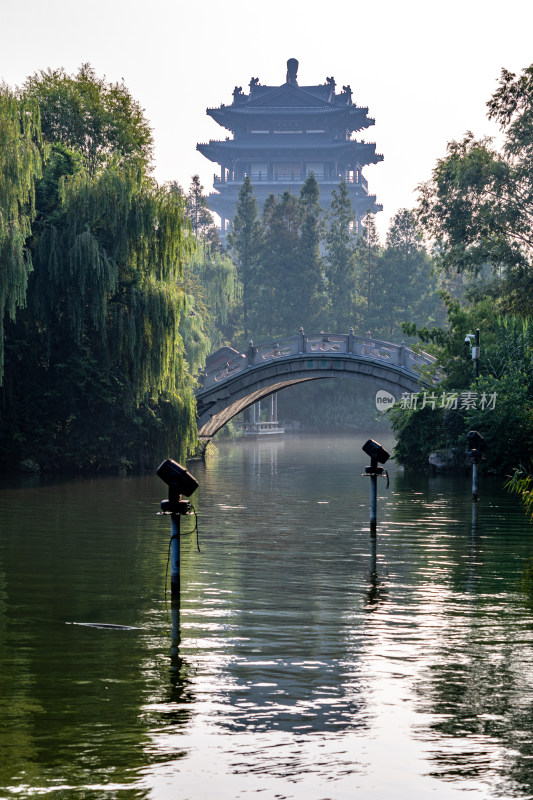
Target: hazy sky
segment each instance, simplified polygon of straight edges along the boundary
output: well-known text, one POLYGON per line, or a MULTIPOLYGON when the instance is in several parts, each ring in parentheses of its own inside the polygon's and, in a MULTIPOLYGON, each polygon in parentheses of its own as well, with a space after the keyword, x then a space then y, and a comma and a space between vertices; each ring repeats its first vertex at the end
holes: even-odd
POLYGON ((367 141, 374 141, 386 160, 365 170, 365 175, 385 210, 376 219, 383 234, 396 210, 416 204, 416 185, 428 178, 437 159, 445 154, 446 143, 472 129, 476 135, 497 134, 496 128, 486 120, 486 102, 496 87, 502 66, 517 72, 533 62, 533 4, 528 0, 450 0, 446 3, 434 0, 386 0, 363 3, 344 0, 319 4, 273 0, 263 3, 240 0, 168 2, 161 0, 92 0, 88 2, 48 0, 0 0, 0 78, 12 86, 20 85, 28 74, 40 69, 62 66, 72 73, 85 61, 111 81, 123 79, 134 97, 141 103, 153 128, 156 148, 155 176, 161 181, 175 179, 187 187, 192 174, 198 173, 207 191, 211 189, 215 166, 196 151, 196 143, 225 137, 227 132, 205 115, 205 108, 231 102, 235 84, 246 90, 252 75, 265 84, 280 85, 285 79, 287 58, 300 60, 298 78, 301 85, 325 82, 326 76, 334 76, 338 85, 351 84, 354 102, 368 107, 377 124, 360 135, 367 141))

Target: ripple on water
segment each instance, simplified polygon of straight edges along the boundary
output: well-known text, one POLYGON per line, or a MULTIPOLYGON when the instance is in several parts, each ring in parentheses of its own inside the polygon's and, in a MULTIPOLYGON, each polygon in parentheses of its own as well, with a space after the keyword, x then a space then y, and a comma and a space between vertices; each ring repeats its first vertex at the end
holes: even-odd
POLYGON ((262 792, 265 797, 343 800, 358 794, 370 798, 463 797, 466 789, 482 797, 533 797, 533 612, 524 577, 533 557, 531 530, 515 501, 485 479, 481 502, 473 512, 468 486, 454 479, 413 478, 391 468, 391 493, 380 487, 378 537, 372 542, 368 529, 368 490, 357 455, 360 444, 345 437, 328 443, 287 440, 283 446, 255 444, 221 446, 218 460, 197 468, 201 554, 192 539, 182 540, 182 599, 179 613, 164 602, 164 579, 168 547, 168 520, 156 516, 161 491, 155 478, 50 483, 25 489, 28 513, 20 516, 20 488, 0 488, 0 709, 0 782, 6 797, 56 792, 177 800, 215 796, 228 800, 262 792), (106 624, 142 629, 129 632, 102 628, 106 624))

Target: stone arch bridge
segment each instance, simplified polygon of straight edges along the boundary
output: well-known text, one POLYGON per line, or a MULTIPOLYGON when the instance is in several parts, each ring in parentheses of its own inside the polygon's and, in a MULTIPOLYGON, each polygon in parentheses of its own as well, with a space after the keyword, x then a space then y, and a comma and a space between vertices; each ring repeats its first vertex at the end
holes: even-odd
POLYGON ((356 377, 360 380, 376 382, 397 396, 398 392, 417 392, 428 380, 423 378, 423 368, 434 365, 436 359, 428 354, 415 352, 403 343, 395 344, 367 337, 355 336, 351 328, 349 334, 326 334, 306 335, 301 328, 299 334, 256 346, 251 342, 247 351, 238 353, 230 348, 223 348, 208 359, 206 370, 201 376, 201 387, 196 391, 199 437, 205 441, 209 439, 232 418, 261 399, 292 385, 315 379, 356 377))

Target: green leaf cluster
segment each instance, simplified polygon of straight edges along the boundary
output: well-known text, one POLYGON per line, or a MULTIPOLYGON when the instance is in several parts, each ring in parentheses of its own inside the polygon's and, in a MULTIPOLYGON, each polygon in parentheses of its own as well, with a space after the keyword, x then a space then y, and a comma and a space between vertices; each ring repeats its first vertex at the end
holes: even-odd
POLYGON ((418 333, 421 339, 436 356, 438 367, 444 374, 435 393, 474 391, 478 398, 496 396, 495 406, 486 402, 485 407, 448 409, 440 404, 434 409, 419 403, 417 408, 403 408, 398 403, 389 414, 397 440, 394 457, 407 468, 427 469, 429 453, 446 448, 455 453, 458 467, 464 463, 468 430, 478 430, 486 440, 487 448, 483 467, 497 474, 507 474, 520 464, 528 462, 533 448, 533 320, 508 316, 495 317, 491 301, 487 300, 468 309, 462 308, 459 303, 448 299, 449 329, 410 329, 411 334, 418 333), (469 346, 463 339, 477 327, 481 330, 480 378, 476 381, 469 346))
POLYGON ((61 143, 81 154, 84 167, 91 177, 112 162, 123 164, 138 163, 149 169, 153 155, 153 144, 152 133, 141 106, 131 95, 124 82, 110 83, 103 77, 97 76, 91 65, 85 62, 75 75, 69 75, 63 68, 42 70, 27 78, 23 88, 26 95, 34 99, 40 110, 43 138, 49 142, 61 143))
MULTIPOLYGON (((34 169, 27 168, 27 186, 21 179, 17 204, 26 214, 22 252, 27 268, 18 299, 6 307, 11 313, 6 325, 4 385, 0 397, 0 467, 31 459, 45 469, 111 469, 152 466, 169 453, 183 460, 197 442, 193 387, 180 328, 187 297, 181 284, 184 265, 193 245, 184 200, 165 186, 161 187, 149 176, 151 135, 142 111, 123 85, 109 85, 85 64, 74 78, 60 71, 41 73, 29 79, 18 103, 28 103, 43 120, 43 140, 47 145, 43 166, 37 159, 41 142, 38 124, 27 142, 19 131, 19 151, 34 145, 34 169)), ((0 193, 2 218, 8 208, 9 184, 3 176, 0 193)), ((5 128, 14 107, 11 99, 8 112, 1 109, 0 129, 5 128)))
POLYGON ((504 139, 501 151, 497 150, 491 140, 486 138, 477 139, 470 132, 460 141, 450 142, 446 156, 438 161, 430 180, 420 187, 420 219, 433 244, 439 264, 448 271, 478 275, 488 268, 498 281, 498 302, 500 310, 522 315, 532 314, 533 308, 533 64, 517 75, 503 69, 499 86, 488 103, 489 116, 500 124, 504 139))

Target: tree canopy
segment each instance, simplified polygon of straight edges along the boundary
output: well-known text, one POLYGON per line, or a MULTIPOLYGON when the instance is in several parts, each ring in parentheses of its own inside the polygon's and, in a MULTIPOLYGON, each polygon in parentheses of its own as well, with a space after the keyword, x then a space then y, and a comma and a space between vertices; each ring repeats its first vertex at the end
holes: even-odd
POLYGON ((533 64, 518 76, 503 69, 499 87, 488 102, 488 116, 499 123, 504 137, 503 147, 500 153, 489 138, 477 139, 470 132, 460 141, 450 142, 446 156, 438 161, 430 180, 421 186, 420 218, 434 244, 439 261, 444 268, 477 275, 487 263, 506 281, 502 300, 508 309, 528 314, 533 307, 533 64))
POLYGON ((18 282, 2 278, 3 315, 7 310, 5 376, 0 399, 0 447, 3 463, 30 459, 44 468, 80 467, 84 469, 144 466, 171 452, 184 459, 196 441, 195 406, 192 383, 180 329, 187 296, 181 284, 184 265, 193 243, 185 211, 185 200, 166 186, 160 187, 148 174, 152 137, 140 108, 123 85, 109 85, 85 64, 73 79, 61 70, 44 72, 29 78, 20 97, 2 93, 0 132, 6 147, 1 149, 0 221, 9 221, 10 242, 2 228, 0 244, 18 255, 18 282), (41 166, 39 108, 42 116, 46 158, 41 166), (15 246, 13 231, 19 231, 15 246))
POLYGON ((136 162, 146 169, 150 168, 153 155, 153 144, 152 133, 141 106, 131 95, 124 82, 110 83, 103 77, 97 76, 91 65, 85 62, 75 75, 69 75, 63 68, 42 70, 28 77, 24 85, 25 93, 36 101, 40 109, 43 136, 47 142, 62 143, 82 154, 85 169, 91 177, 114 160, 121 164, 136 162))
MULTIPOLYGON (((504 69, 497 89, 488 103, 488 117, 499 122, 503 135, 503 146, 499 151, 490 139, 477 139, 469 132, 462 140, 449 143, 446 156, 437 162, 430 180, 421 187, 419 218, 433 244, 437 264, 445 271, 458 274, 467 286, 460 297, 447 297, 447 326, 407 325, 406 331, 417 336, 436 355, 441 374, 439 389, 451 397, 462 392, 481 399, 480 404, 458 406, 452 398, 435 408, 396 407, 393 412, 393 423, 398 440, 396 455, 405 465, 426 468, 429 452, 439 448, 452 448, 458 466, 464 463, 467 430, 478 430, 487 441, 485 467, 496 473, 508 472, 530 462, 533 439, 533 329, 530 316, 533 310, 533 64, 518 76, 504 69), (479 378, 474 379, 470 349, 464 338, 480 328, 479 378)), ((524 486, 516 479, 513 486, 524 486)))

